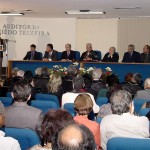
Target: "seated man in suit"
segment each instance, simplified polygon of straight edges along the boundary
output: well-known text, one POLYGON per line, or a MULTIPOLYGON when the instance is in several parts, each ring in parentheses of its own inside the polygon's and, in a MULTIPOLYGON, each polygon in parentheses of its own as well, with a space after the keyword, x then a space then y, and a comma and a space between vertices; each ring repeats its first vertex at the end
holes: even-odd
POLYGON ((139 63, 140 61, 140 53, 135 51, 135 46, 132 44, 131 43, 128 47, 128 52, 125 52, 123 58, 122 62, 127 62, 134 63, 132 62, 139 63))
POLYGON ((66 44, 65 47, 66 50, 62 52, 61 59, 63 61, 71 61, 76 59, 76 58, 75 54, 73 50, 71 50, 71 44, 66 44))
POLYGON ((118 62, 119 58, 118 52, 117 54, 116 52, 116 48, 114 47, 110 47, 109 50, 109 52, 107 52, 102 60, 104 62, 118 62))
POLYGON ((12 106, 6 108, 6 114, 5 123, 5 127, 23 128, 28 128, 33 130, 36 131, 40 130, 41 124, 43 120, 43 114, 41 110, 27 105, 27 101, 30 99, 31 95, 31 86, 24 81, 22 80, 23 81, 19 81, 14 85, 12 93, 12 97, 14 98, 14 102, 12 105, 12 106))
POLYGON ((112 111, 113 114, 111 115, 105 116, 102 120, 100 127, 101 138, 101 142, 103 150, 106 150, 107 148, 107 141, 112 138, 115 137, 137 138, 149 138, 149 122, 148 118, 141 116, 143 117, 135 116, 134 113, 134 105, 133 103, 131 94, 129 92, 122 90, 120 90, 113 93, 110 98, 110 102, 112 111))
POLYGON ((141 53, 140 57, 141 55, 140 59, 141 57, 141 62, 144 63, 150 63, 150 46, 149 45, 145 45, 143 48, 143 53, 141 53))
POLYGON ((30 44, 30 51, 28 51, 26 55, 23 59, 24 60, 41 60, 40 53, 36 51, 36 45, 32 44, 31 46, 30 44))
POLYGON ((82 53, 82 55, 80 59, 80 61, 91 61, 99 59, 98 58, 97 54, 92 50, 92 44, 91 43, 87 43, 86 46, 86 52, 82 53))
POLYGON ((55 50, 53 50, 53 45, 51 44, 47 44, 47 47, 44 55, 43 60, 50 61, 57 61, 58 59, 58 52, 55 50))

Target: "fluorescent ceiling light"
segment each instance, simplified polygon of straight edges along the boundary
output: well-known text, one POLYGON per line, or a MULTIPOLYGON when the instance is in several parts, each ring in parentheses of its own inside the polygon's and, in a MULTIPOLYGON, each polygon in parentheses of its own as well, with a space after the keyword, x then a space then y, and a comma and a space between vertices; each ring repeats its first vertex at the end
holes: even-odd
POLYGON ((105 12, 99 11, 85 10, 74 10, 72 11, 67 11, 64 13, 71 15, 100 15, 105 14, 105 12))
POLYGON ((0 16, 18 16, 25 15, 23 13, 0 13, 0 16))

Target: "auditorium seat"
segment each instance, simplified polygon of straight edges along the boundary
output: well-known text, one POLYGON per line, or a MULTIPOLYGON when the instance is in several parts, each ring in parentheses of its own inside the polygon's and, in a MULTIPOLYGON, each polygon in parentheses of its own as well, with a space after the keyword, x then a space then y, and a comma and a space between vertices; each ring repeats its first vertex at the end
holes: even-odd
POLYGON ((96 120, 97 123, 100 124, 103 118, 102 117, 98 117, 96 120))
POLYGON ((43 59, 43 55, 42 52, 38 52, 40 57, 40 61, 41 60, 43 59))
POLYGON ((9 106, 13 103, 13 99, 10 97, 0 97, 0 101, 3 103, 4 107, 8 107, 9 106))
POLYGON ((98 59, 99 62, 101 59, 101 51, 97 50, 94 50, 94 52, 96 52, 98 59))
POLYGON ((55 102, 59 107, 59 101, 57 97, 57 96, 50 94, 44 94, 38 93, 37 95, 36 93, 35 99, 37 100, 41 100, 46 101, 44 100, 48 101, 52 101, 55 102))
POLYGON ((12 97, 11 92, 7 92, 6 95, 6 97, 12 97))
POLYGON ((108 89, 102 89, 98 91, 97 98, 100 97, 106 97, 106 96, 108 89))
POLYGON ((139 116, 146 116, 150 110, 150 108, 143 108, 145 109, 141 109, 139 113, 139 116))
POLYGON ((12 137, 17 140, 18 140, 19 144, 20 144, 21 150, 26 150, 30 148, 35 145, 40 143, 40 141, 38 136, 33 130, 29 129, 25 129, 11 128, 5 128, 5 133, 6 135, 4 136, 12 137))
POLYGON ((150 100, 141 99, 135 98, 133 100, 134 102, 135 112, 138 114, 140 110, 141 109, 143 104, 148 101, 150 100))
POLYGON ((108 98, 106 97, 99 97, 96 99, 96 103, 99 107, 103 105, 103 104, 107 104, 108 102, 108 98))
POLYGON ((150 148, 150 139, 145 139, 129 138, 122 138, 117 137, 109 139, 109 141, 107 143, 107 150, 149 150, 150 148))
POLYGON ((58 105, 54 102, 50 101, 36 100, 32 100, 31 102, 31 106, 37 108, 41 110, 45 113, 48 112, 49 109, 58 109, 59 108, 58 105))
POLYGON ((68 111, 72 116, 75 116, 74 104, 72 103, 65 103, 64 105, 64 109, 68 111))
POLYGON ((74 51, 76 56, 76 60, 78 60, 79 62, 80 58, 80 52, 78 51, 74 51))

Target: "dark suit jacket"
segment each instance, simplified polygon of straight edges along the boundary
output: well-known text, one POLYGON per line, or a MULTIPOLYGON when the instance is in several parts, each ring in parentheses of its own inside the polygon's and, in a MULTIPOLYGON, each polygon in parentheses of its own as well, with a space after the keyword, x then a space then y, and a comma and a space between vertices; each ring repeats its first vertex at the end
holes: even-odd
MULTIPOLYGON (((32 60, 41 60, 40 53, 36 51, 34 52, 34 56, 32 60)), ((28 51, 26 55, 23 59, 24 60, 31 60, 31 51, 28 51)))
POLYGON ((146 55, 148 54, 142 53, 141 52, 140 59, 142 63, 150 63, 150 54, 146 55))
POLYGON ((6 127, 24 128, 28 128, 33 130, 35 131, 40 130, 40 127, 43 120, 43 114, 41 110, 27 105, 25 102, 20 102, 18 103, 14 102, 11 106, 6 108, 5 126, 6 127))
POLYGON ((55 50, 53 50, 52 53, 51 58, 50 58, 49 53, 50 52, 45 51, 44 57, 42 58, 53 59, 51 60, 53 61, 57 61, 58 59, 58 52, 55 50))
POLYGON ((114 53, 112 59, 110 56, 109 58, 109 53, 106 53, 102 61, 105 62, 118 62, 119 58, 119 55, 116 53, 114 53))
POLYGON ((122 62, 132 62, 139 63, 140 61, 140 53, 135 51, 134 50, 132 56, 130 56, 130 54, 128 52, 124 53, 123 59, 122 62))
MULTIPOLYGON (((89 57, 93 59, 91 60, 98 60, 97 54, 92 50, 88 56, 89 57)), ((83 52, 81 58, 80 56, 80 61, 84 61, 82 60, 85 59, 87 56, 88 52, 86 51, 87 52, 83 52)))
POLYGON ((2 51, 0 51, 0 58, 3 58, 3 52, 4 51, 6 50, 6 41, 5 40, 0 38, 0 45, 4 45, 3 46, 3 51, 2 51))
POLYGON ((61 60, 64 59, 75 60, 76 58, 75 52, 71 50, 70 53, 69 58, 67 55, 67 51, 63 51, 61 56, 61 60))

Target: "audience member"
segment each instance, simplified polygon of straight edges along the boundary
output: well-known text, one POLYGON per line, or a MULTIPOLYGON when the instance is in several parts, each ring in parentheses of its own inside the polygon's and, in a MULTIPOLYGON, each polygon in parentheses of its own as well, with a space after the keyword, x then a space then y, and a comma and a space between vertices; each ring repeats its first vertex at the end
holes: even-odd
POLYGON ((143 53, 141 53, 141 54, 140 57, 141 55, 140 59, 142 63, 150 63, 150 46, 149 45, 145 45, 143 48, 143 53))
POLYGON ((124 78, 124 82, 121 83, 122 85, 127 83, 131 82, 132 78, 133 78, 133 74, 131 73, 127 73, 124 78))
POLYGON ((141 83, 142 77, 140 74, 136 73, 134 73, 132 78, 130 82, 126 83, 122 86, 123 90, 125 90, 131 93, 132 97, 134 97, 137 92, 137 91, 142 90, 143 90, 143 88, 140 83, 141 83))
POLYGON ((77 123, 82 124, 89 128, 93 134, 95 139, 95 141, 98 147, 100 147, 100 128, 99 124, 94 121, 89 120, 88 117, 88 116, 93 109, 93 103, 90 96, 87 94, 79 94, 76 98, 74 102, 74 108, 76 112, 76 117, 75 115, 74 119, 77 123))
MULTIPOLYGON (((83 89, 82 91, 82 89, 84 85, 84 79, 81 77, 75 77, 73 81, 73 86, 74 88, 72 92, 68 92, 62 95, 62 109, 64 106, 64 104, 69 103, 74 103, 75 100, 78 95, 83 92, 85 93, 83 89)), ((95 102, 93 95, 92 95, 89 93, 87 93, 91 98, 93 102, 93 109, 94 113, 98 113, 99 109, 99 107, 95 102)))
POLYGON ((67 71, 67 75, 66 76, 62 78, 62 88, 64 92, 65 94, 65 92, 69 92, 73 90, 73 80, 77 73, 77 70, 75 66, 71 65, 69 67, 68 65, 67 71))
POLYGON ((73 118, 70 113, 64 110, 59 109, 57 110, 49 110, 44 117, 41 127, 41 137, 42 135, 41 141, 41 145, 37 145, 33 146, 30 150, 51 150, 52 148, 52 143, 54 143, 54 140, 57 133, 62 129, 68 125, 74 124, 75 123, 73 119, 73 118))
MULTIPOLYGON (((14 139, 10 137, 5 137, 5 133, 1 130, 0 131, 0 149, 3 150, 21 150, 20 146, 17 140, 14 139)), ((0 128, 4 126, 5 124, 5 109, 1 101, 0 104, 0 128)))
POLYGON ((118 62, 119 58, 119 54, 117 53, 116 52, 116 48, 114 47, 110 47, 109 50, 109 52, 107 52, 102 60, 104 62, 118 62))
POLYGON ((137 91, 137 92, 134 98, 144 99, 149 100, 150 100, 150 78, 147 78, 144 83, 144 90, 141 90, 137 91))
POLYGON ((22 70, 18 70, 17 73, 17 77, 25 78, 24 77, 24 73, 26 73, 22 70))
POLYGON ((26 55, 23 59, 26 60, 41 60, 40 53, 36 51, 36 45, 32 44, 31 46, 30 44, 30 51, 28 51, 26 55))
POLYGON ((35 71, 35 75, 38 76, 42 75, 41 74, 41 68, 37 68, 35 71))
POLYGON ((135 51, 135 46, 132 44, 131 43, 128 47, 128 52, 125 52, 123 58, 122 62, 126 62, 135 63, 139 63, 140 61, 140 53, 135 51))
POLYGON ((91 86, 87 91, 93 95, 96 100, 97 96, 97 95, 100 90, 106 88, 106 86, 102 83, 100 79, 102 74, 102 70, 101 69, 97 69, 95 68, 92 72, 92 82, 91 86))
POLYGON ((72 49, 71 51, 71 44, 66 44, 65 47, 66 50, 62 52, 61 59, 63 61, 71 61, 76 59, 75 53, 72 49))
POLYGON ((100 131, 101 133, 101 141, 102 147, 104 150, 108 149, 106 147, 107 142, 110 138, 117 137, 139 138, 148 138, 149 136, 149 122, 147 118, 145 117, 134 116, 133 111, 134 113, 134 105, 132 101, 132 97, 130 93, 126 91, 122 90, 115 92, 110 96, 111 107, 113 114, 107 116, 102 119, 100 131))
POLYGON ((25 128, 29 128, 35 131, 39 130, 40 128, 43 117, 42 111, 38 109, 27 105, 27 101, 30 99, 31 95, 31 86, 25 82, 23 81, 18 82, 14 85, 12 93, 12 97, 13 97, 15 102, 10 106, 6 108, 6 117, 5 126, 8 127, 25 128))
POLYGON ((96 148, 93 135, 88 128, 83 125, 77 125, 73 124, 75 125, 70 125, 66 127, 57 134, 59 135, 57 135, 55 143, 53 147, 53 150, 95 150, 96 148))
POLYGON ((86 46, 86 52, 82 53, 82 55, 80 59, 80 61, 90 61, 97 60, 98 59, 97 55, 92 49, 92 44, 91 43, 87 43, 86 46))
POLYGON ((55 50, 53 50, 53 45, 51 44, 47 44, 47 47, 44 55, 43 60, 50 61, 57 61, 58 59, 58 52, 55 50))

